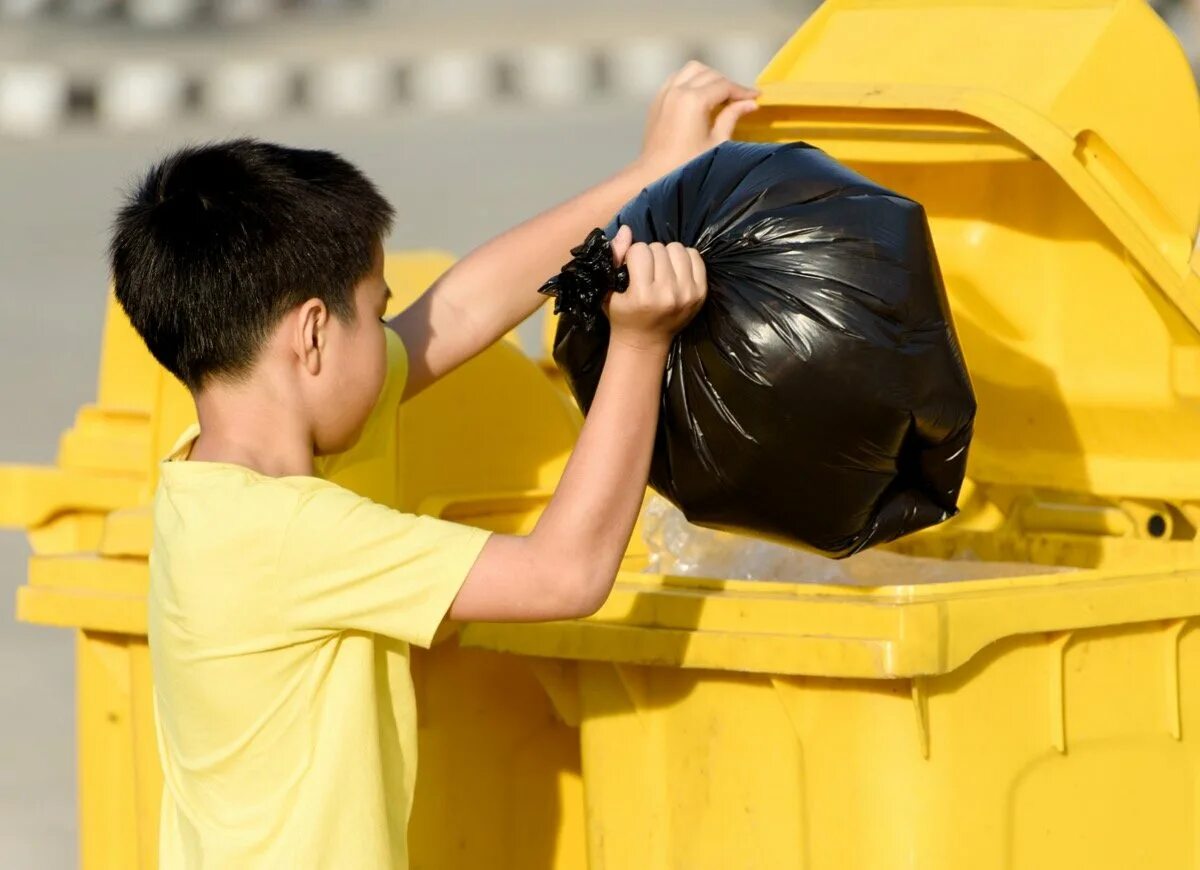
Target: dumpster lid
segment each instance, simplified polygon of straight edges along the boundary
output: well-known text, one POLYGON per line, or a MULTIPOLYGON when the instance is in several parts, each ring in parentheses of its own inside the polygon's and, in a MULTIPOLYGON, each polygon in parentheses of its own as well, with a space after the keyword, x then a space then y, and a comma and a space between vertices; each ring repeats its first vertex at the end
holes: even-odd
POLYGON ((981 406, 969 475, 977 481, 1113 496, 1188 499, 1200 491, 1200 469, 1193 446, 1200 437, 1200 286, 1193 249, 1200 198, 1200 116, 1193 75, 1176 40, 1157 15, 1141 0, 1057 0, 1053 3, 946 0, 828 0, 781 50, 759 78, 762 108, 738 127, 741 138, 760 141, 808 140, 882 184, 922 202, 928 213, 959 335, 981 406))
POLYGON ((462 645, 533 656, 780 675, 886 679, 939 675, 956 670, 990 644, 1008 637, 1162 620, 1175 622, 1179 631, 1200 611, 1200 571, 1148 567, 1142 572, 1094 571, 938 584, 860 588, 746 581, 726 581, 621 573, 608 601, 597 615, 585 621, 520 625, 473 624, 462 627, 462 645))
POLYGON ((948 112, 950 125, 991 126, 1011 136, 1014 146, 1066 170, 1070 161, 1148 224, 1140 227, 1180 272, 1191 255, 1200 203, 1200 116, 1193 73, 1175 36, 1143 0, 1059 0, 1052 2, 957 0, 828 0, 774 58, 759 77, 766 106, 817 107, 891 111, 902 114, 948 112), (1087 154, 1088 142, 1103 143, 1104 154, 1087 154))

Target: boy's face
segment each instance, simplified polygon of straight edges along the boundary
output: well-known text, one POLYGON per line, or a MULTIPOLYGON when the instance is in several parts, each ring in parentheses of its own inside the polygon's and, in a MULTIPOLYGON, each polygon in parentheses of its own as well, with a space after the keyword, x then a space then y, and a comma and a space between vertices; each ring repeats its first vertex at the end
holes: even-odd
POLYGON ((312 420, 316 454, 321 455, 340 452, 353 446, 379 397, 385 380, 387 364, 385 326, 381 321, 391 294, 383 275, 383 250, 379 246, 372 271, 355 287, 354 299, 356 318, 348 324, 335 316, 329 320, 325 348, 322 353, 322 372, 314 386, 317 392, 312 403, 312 420))

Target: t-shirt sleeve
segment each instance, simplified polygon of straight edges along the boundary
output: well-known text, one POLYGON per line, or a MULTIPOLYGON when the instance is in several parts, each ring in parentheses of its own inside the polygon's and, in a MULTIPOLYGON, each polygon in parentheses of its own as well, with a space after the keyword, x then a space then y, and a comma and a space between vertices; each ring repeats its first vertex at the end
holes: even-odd
POLYGON ((393 414, 401 402, 407 383, 409 371, 407 350, 398 334, 390 327, 384 327, 387 358, 387 367, 385 382, 372 414, 393 414))
POLYGON ((361 630, 394 638, 419 646, 428 647, 489 536, 484 530, 426 517, 404 514, 331 484, 301 493, 285 533, 277 568, 278 595, 281 616, 288 628, 300 630, 361 630))

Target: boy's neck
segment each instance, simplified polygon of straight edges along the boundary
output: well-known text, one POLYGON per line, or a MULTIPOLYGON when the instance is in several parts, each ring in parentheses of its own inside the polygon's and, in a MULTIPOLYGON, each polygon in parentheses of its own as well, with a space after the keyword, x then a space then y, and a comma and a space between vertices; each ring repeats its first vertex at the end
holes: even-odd
POLYGON ((296 402, 279 391, 253 384, 224 385, 219 384, 206 387, 194 396, 201 432, 188 456, 190 460, 228 463, 243 466, 269 477, 310 476, 314 474, 314 452, 311 431, 296 402))

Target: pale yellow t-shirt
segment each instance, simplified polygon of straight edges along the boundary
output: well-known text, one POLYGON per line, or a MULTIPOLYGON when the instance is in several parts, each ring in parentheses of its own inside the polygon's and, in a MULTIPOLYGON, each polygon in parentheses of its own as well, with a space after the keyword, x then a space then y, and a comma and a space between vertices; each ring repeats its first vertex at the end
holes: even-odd
MULTIPOLYGON (((154 538, 150 561, 149 629, 159 746, 164 775, 160 839, 162 870, 181 868, 407 868, 407 832, 416 771, 416 716, 407 645, 428 646, 488 536, 480 530, 394 511, 317 477, 270 478, 236 465, 185 461, 195 430, 163 465, 154 507, 154 538)), ((406 372, 403 349, 389 332, 389 375, 379 404, 355 453, 372 450, 372 440, 387 444, 388 418, 394 422, 406 372)))

